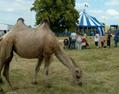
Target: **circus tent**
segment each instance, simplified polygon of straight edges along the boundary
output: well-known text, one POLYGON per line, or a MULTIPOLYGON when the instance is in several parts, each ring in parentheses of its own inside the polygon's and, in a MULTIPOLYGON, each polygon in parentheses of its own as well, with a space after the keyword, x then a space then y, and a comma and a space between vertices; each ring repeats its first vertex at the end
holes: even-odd
POLYGON ((100 35, 104 35, 105 34, 104 29, 104 24, 100 23, 95 17, 89 15, 84 11, 80 13, 79 23, 78 27, 80 28, 78 29, 83 29, 84 31, 87 30, 89 31, 95 29, 99 32, 100 35))

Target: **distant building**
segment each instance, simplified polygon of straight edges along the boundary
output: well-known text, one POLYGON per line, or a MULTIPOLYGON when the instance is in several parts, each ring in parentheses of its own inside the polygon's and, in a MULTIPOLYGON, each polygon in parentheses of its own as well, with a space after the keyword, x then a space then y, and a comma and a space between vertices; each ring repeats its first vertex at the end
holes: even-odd
POLYGON ((9 31, 12 27, 12 25, 0 23, 0 38, 2 36, 9 31))

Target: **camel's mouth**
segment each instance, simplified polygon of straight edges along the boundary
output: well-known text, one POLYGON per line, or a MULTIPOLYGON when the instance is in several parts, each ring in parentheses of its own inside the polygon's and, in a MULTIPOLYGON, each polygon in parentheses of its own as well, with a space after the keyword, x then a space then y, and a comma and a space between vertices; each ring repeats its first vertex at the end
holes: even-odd
POLYGON ((77 76, 76 74, 76 78, 79 79, 82 77, 78 75, 77 76))
POLYGON ((80 79, 81 77, 81 72, 80 74, 79 70, 74 71, 76 72, 76 79, 80 79))
POLYGON ((75 70, 76 76, 75 74, 76 82, 79 86, 82 86, 82 82, 81 79, 82 75, 81 77, 82 72, 78 70, 75 70))

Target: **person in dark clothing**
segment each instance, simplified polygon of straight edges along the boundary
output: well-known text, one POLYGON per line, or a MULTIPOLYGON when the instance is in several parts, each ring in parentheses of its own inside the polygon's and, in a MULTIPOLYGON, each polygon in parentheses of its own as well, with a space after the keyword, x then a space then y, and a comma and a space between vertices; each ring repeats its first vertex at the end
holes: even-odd
POLYGON ((110 47, 111 43, 111 38, 112 36, 110 32, 108 32, 107 39, 107 47, 111 48, 110 47))
POLYGON ((119 30, 116 30, 114 38, 115 43, 114 47, 117 47, 118 46, 119 36, 119 30))
POLYGON ((68 39, 64 39, 63 44, 64 42, 64 49, 67 48, 68 48, 69 44, 69 40, 68 39))
POLYGON ((114 47, 117 47, 118 45, 118 35, 115 35, 114 38, 114 42, 115 40, 114 45, 115 43, 114 47))

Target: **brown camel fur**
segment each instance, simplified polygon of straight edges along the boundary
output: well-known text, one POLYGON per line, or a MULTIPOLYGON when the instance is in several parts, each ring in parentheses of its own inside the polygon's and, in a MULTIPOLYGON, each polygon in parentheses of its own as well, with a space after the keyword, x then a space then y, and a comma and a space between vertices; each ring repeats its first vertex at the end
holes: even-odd
POLYGON ((37 83, 37 75, 40 69, 40 65, 42 64, 43 60, 45 61, 44 64, 45 64, 44 69, 45 67, 45 82, 47 87, 48 85, 48 68, 51 62, 51 58, 53 54, 70 70, 74 79, 74 80, 76 83, 81 85, 81 71, 78 67, 74 61, 71 57, 67 56, 61 48, 59 43, 54 34, 51 30, 50 28, 47 20, 43 20, 42 22, 37 28, 33 29, 29 28, 24 24, 24 20, 23 19, 19 19, 12 29, 11 31, 10 31, 0 39, 0 74, 3 69, 3 75, 6 79, 11 88, 13 89, 12 85, 9 79, 9 66, 11 61, 13 57, 13 51, 17 53, 20 56, 24 58, 32 59, 33 58, 37 58, 38 60, 38 62, 35 69, 35 73, 33 81, 34 84, 37 83))

